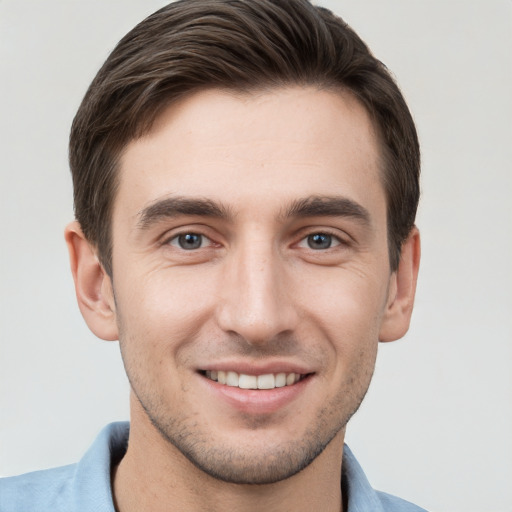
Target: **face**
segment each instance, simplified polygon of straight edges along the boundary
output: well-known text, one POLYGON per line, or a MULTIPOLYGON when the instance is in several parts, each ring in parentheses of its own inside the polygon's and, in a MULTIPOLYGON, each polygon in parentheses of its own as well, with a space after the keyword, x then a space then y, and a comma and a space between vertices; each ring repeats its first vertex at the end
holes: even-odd
POLYGON ((255 94, 237 94, 212 90, 190 96, 162 113, 150 134, 127 145, 120 164, 120 184, 113 211, 113 302, 123 358, 135 398, 135 417, 154 426, 162 443, 178 450, 205 472, 222 480, 241 483, 267 483, 284 479, 303 469, 325 449, 342 443, 345 424, 357 409, 369 385, 374 366, 377 344, 389 305, 395 277, 389 270, 385 196, 380 178, 378 142, 366 111, 348 94, 305 88, 286 88, 255 94))

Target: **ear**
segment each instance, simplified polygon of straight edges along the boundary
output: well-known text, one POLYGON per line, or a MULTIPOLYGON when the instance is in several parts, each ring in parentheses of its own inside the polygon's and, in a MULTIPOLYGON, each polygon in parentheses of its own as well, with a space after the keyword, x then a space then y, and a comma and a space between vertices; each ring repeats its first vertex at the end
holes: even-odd
POLYGON ((412 230, 402 247, 398 269, 392 275, 390 281, 386 310, 384 314, 379 335, 379 341, 385 342, 397 340, 405 335, 408 330, 413 308, 421 251, 419 230, 414 226, 412 230))
POLYGON ((106 273, 98 259, 95 248, 85 237, 78 222, 74 221, 65 228, 65 238, 69 253, 71 269, 74 280, 77 300, 81 313, 92 332, 101 339, 112 341, 118 339, 118 333, 115 310, 115 304, 111 279, 106 273))

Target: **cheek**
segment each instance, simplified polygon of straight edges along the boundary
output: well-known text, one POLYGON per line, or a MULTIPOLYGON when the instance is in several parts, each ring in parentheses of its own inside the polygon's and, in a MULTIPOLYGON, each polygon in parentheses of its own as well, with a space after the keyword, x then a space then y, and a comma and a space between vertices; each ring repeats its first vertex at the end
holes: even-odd
MULTIPOLYGON (((304 318, 309 319, 308 336, 318 336, 329 342, 322 347, 324 351, 328 352, 329 372, 339 372, 338 378, 344 381, 356 378, 358 373, 363 380, 368 380, 372 373, 377 351, 380 326, 387 299, 387 283, 375 276, 346 272, 339 269, 329 280, 316 281, 323 283, 322 287, 310 286, 305 287, 302 293, 307 300, 303 299, 304 318)), ((337 386, 342 384, 337 380, 337 386)))
POLYGON ((130 338, 139 347, 161 355, 166 352, 179 350, 180 346, 188 340, 194 339, 200 326, 206 323, 214 306, 215 286, 211 276, 168 268, 137 275, 132 271, 130 279, 123 280, 115 289, 117 318, 120 331, 120 337, 125 338, 128 332, 130 338))
POLYGON ((319 324, 323 325, 328 329, 330 325, 336 330, 340 329, 346 333, 352 329, 354 334, 368 332, 378 332, 378 327, 386 305, 388 282, 376 275, 365 273, 359 273, 342 269, 337 269, 328 277, 311 278, 302 291, 302 306, 315 316, 319 324), (315 283, 323 283, 317 287, 315 283))

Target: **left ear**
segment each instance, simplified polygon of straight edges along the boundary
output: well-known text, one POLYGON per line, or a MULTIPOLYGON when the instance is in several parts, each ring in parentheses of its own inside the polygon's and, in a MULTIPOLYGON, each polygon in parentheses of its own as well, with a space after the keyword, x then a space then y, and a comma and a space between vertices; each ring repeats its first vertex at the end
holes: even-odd
POLYGON ((386 342, 397 340, 405 335, 408 330, 412 313, 421 253, 419 230, 414 226, 408 237, 402 246, 398 269, 392 275, 390 281, 387 306, 383 317, 379 334, 379 341, 386 342))

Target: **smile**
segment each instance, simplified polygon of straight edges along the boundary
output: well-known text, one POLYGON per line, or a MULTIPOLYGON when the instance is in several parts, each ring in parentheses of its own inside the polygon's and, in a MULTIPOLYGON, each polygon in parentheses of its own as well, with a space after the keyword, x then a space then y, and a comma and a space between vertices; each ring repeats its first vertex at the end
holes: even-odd
POLYGON ((253 389, 266 390, 290 386, 298 382, 307 376, 302 374, 294 373, 271 373, 259 375, 258 376, 239 373, 232 371, 224 371, 206 370, 208 371, 202 372, 204 376, 211 380, 230 387, 236 387, 242 389, 253 389))

